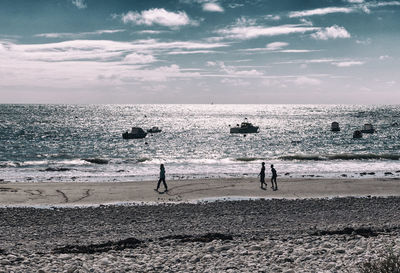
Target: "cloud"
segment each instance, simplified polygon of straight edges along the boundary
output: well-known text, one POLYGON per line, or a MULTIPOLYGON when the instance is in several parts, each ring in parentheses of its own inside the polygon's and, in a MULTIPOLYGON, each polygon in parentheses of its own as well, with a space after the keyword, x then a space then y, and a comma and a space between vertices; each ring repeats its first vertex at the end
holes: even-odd
POLYGON ((302 86, 306 85, 313 86, 319 85, 321 84, 321 80, 304 76, 299 76, 301 77, 297 77, 293 82, 297 85, 302 86))
POLYGON ((386 55, 381 55, 383 56, 379 56, 379 60, 382 60, 380 61, 385 60, 386 60, 390 58, 390 56, 386 55))
POLYGON ((251 83, 242 79, 226 78, 225 78, 220 81, 223 85, 224 84, 235 86, 249 86, 250 84, 251 83))
POLYGON ((321 50, 316 50, 300 49, 289 49, 285 50, 280 50, 276 52, 287 53, 304 53, 317 52, 321 50))
POLYGON ((342 7, 329 7, 325 8, 320 8, 311 10, 299 11, 290 12, 288 16, 291 18, 302 17, 318 15, 324 15, 334 13, 350 13, 355 11, 355 9, 354 8, 342 7))
POLYGON ((301 25, 283 25, 279 26, 268 27, 256 26, 235 26, 219 30, 216 32, 228 38, 237 39, 241 39, 243 40, 257 38, 263 36, 274 36, 291 34, 296 33, 304 33, 318 30, 320 28, 310 27, 305 27, 301 25))
POLYGON ((333 62, 332 64, 338 67, 348 67, 362 65, 365 63, 361 61, 345 61, 343 62, 333 62))
POLYGON ((78 61, 86 61, 90 60, 97 61, 112 61, 123 60, 128 54, 137 54, 130 57, 141 61, 138 63, 146 63, 154 61, 156 59, 151 59, 148 55, 160 53, 167 51, 179 49, 186 50, 206 50, 228 46, 222 43, 205 43, 189 41, 161 42, 154 39, 148 39, 146 40, 138 40, 130 42, 121 42, 106 40, 74 40, 55 43, 35 44, 18 44, 10 42, 0 41, 1 48, 4 48, 3 53, 16 59, 53 62, 78 61))
POLYGON ((400 1, 396 1, 378 2, 377 1, 365 2, 362 0, 346 0, 353 5, 349 7, 332 7, 320 8, 309 10, 297 11, 289 12, 288 17, 290 18, 305 17, 319 15, 325 15, 335 13, 347 13, 360 12, 371 13, 370 8, 376 8, 390 6, 400 6, 400 1))
POLYGON ((215 64, 218 65, 220 67, 221 71, 231 76, 250 77, 258 77, 263 75, 263 73, 259 71, 254 69, 250 70, 238 70, 236 67, 232 66, 228 66, 223 63, 225 62, 219 62, 215 64))
POLYGON ((116 29, 114 30, 100 30, 92 32, 69 33, 45 33, 33 35, 36 37, 53 38, 79 38, 96 35, 109 34, 124 32, 126 30, 122 29, 116 29))
POLYGON ((165 31, 148 30, 141 30, 143 31, 139 31, 136 33, 143 34, 159 34, 167 32, 165 31))
POLYGON ((281 19, 282 18, 278 15, 266 15, 264 18, 267 20, 277 21, 281 19))
POLYGON ((224 10, 219 4, 215 3, 205 3, 204 5, 203 3, 203 7, 202 5, 204 11, 213 12, 224 12, 224 10))
POLYGON ((315 33, 311 34, 311 37, 318 40, 324 40, 342 38, 350 38, 351 36, 347 31, 345 28, 335 25, 330 27, 329 27, 322 29, 321 29, 315 33))
POLYGON ((206 54, 219 53, 219 52, 211 50, 196 50, 192 51, 172 51, 167 54, 170 55, 180 55, 197 54, 206 54))
POLYGON ((228 5, 228 7, 234 9, 235 8, 242 7, 245 5, 243 4, 236 3, 232 3, 228 5))
POLYGON ((133 53, 130 54, 125 56, 124 60, 122 60, 126 63, 135 64, 146 64, 151 63, 156 61, 155 57, 151 55, 148 55, 133 53))
POLYGON ((286 42, 273 42, 266 45, 266 47, 267 50, 278 50, 284 47, 286 47, 290 44, 286 42))
POLYGON ((76 6, 79 9, 85 9, 87 6, 85 2, 85 0, 72 0, 72 4, 76 6))
POLYGON ((184 11, 172 12, 166 10, 162 8, 155 8, 140 12, 130 11, 125 14, 122 14, 121 17, 122 22, 126 24, 130 23, 138 25, 148 25, 150 26, 155 24, 170 27, 178 27, 192 24, 195 24, 188 16, 184 11))
POLYGON ((365 39, 367 40, 356 40, 357 45, 358 44, 367 45, 371 44, 372 40, 369 38, 365 39))

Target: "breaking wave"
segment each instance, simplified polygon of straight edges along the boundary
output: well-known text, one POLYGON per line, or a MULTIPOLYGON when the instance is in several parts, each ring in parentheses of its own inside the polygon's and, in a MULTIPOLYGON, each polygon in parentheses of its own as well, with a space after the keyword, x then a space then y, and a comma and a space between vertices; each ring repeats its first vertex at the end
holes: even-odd
POLYGON ((313 160, 317 161, 340 160, 400 160, 400 154, 335 154, 333 155, 297 155, 285 156, 279 157, 279 159, 291 161, 289 160, 313 160))
POLYGON ((239 157, 241 158, 237 158, 234 160, 239 161, 249 162, 252 161, 263 160, 262 158, 250 157, 239 157))

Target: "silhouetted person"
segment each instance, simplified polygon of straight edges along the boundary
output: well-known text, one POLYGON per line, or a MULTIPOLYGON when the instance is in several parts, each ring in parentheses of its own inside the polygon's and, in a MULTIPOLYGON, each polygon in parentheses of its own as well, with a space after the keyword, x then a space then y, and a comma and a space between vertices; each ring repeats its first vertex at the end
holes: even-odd
POLYGON ((265 162, 262 162, 262 165, 261 170, 258 176, 260 177, 261 188, 264 189, 264 187, 262 186, 266 185, 265 180, 265 162))
POLYGON ((165 191, 168 191, 167 185, 165 179, 165 169, 163 164, 161 164, 160 167, 160 172, 159 181, 158 181, 156 190, 157 192, 160 186, 161 182, 162 181, 165 188, 165 191))
POLYGON ((273 165, 271 163, 271 169, 272 175, 271 180, 272 188, 274 191, 278 190, 277 183, 276 178, 277 180, 277 173, 273 165))

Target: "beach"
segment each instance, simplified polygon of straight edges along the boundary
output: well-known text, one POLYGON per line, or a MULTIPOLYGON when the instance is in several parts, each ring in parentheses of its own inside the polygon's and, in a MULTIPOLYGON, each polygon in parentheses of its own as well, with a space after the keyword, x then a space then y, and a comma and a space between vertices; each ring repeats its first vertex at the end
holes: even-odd
POLYGON ((279 191, 261 190, 257 178, 246 179, 212 179, 167 181, 170 191, 161 194, 154 191, 155 182, 109 183, 4 183, 0 185, 1 206, 0 210, 1 220, 0 272, 331 272, 357 272, 358 264, 379 256, 390 247, 399 251, 400 193, 397 179, 344 179, 328 180, 315 178, 278 180, 279 191))

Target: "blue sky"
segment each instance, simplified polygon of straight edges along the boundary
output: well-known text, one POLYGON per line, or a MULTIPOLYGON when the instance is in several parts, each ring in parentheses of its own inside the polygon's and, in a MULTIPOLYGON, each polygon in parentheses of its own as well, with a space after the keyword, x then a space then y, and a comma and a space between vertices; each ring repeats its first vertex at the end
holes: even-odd
POLYGON ((400 1, 337 0, 300 1, 294 0, 269 1, 246 0, 242 1, 184 0, 166 1, 102 0, 0 0, 0 103, 267 103, 320 103, 395 104, 400 101, 399 85, 400 43, 400 1))

